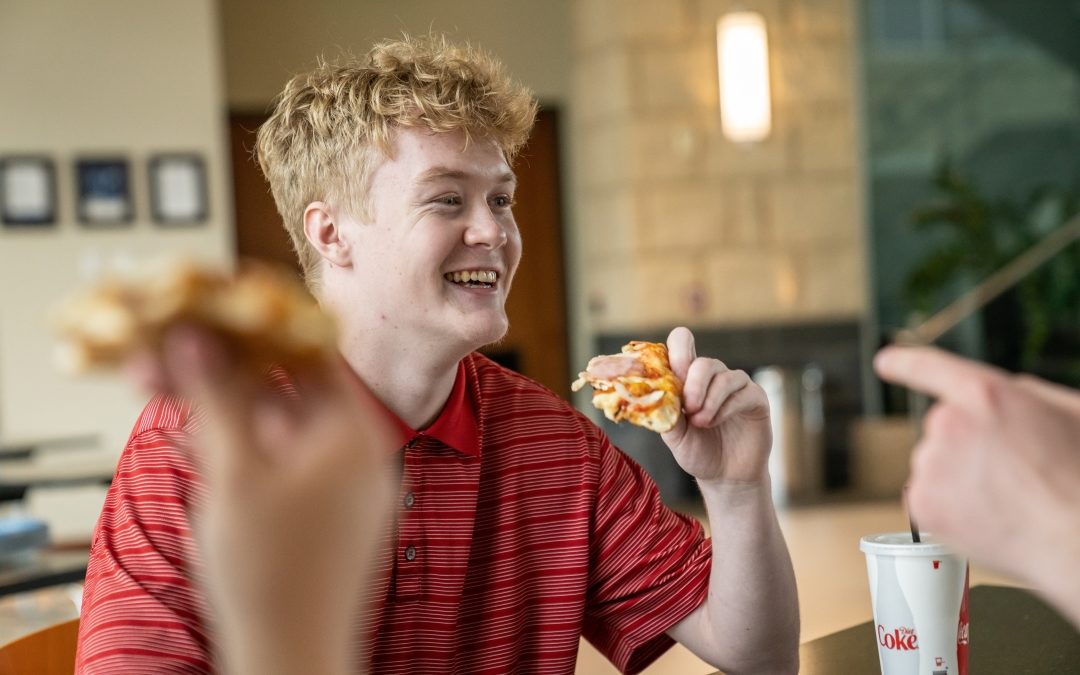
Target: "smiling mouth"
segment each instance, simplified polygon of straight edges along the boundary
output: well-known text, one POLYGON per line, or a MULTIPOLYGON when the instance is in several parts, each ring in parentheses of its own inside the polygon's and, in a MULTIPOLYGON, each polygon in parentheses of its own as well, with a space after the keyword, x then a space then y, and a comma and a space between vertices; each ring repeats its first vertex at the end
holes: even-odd
POLYGON ((462 270, 464 271, 450 272, 443 275, 445 279, 457 285, 469 288, 493 288, 496 284, 498 277, 497 271, 489 270, 462 270))

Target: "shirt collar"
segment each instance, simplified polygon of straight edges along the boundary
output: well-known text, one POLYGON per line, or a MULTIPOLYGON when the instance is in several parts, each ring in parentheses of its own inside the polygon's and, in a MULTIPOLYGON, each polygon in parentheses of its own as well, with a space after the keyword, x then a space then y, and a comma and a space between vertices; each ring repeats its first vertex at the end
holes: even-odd
POLYGON ((429 436, 438 440, 458 452, 473 457, 479 457, 480 453, 479 427, 475 402, 470 394, 469 379, 469 370, 462 359, 458 365, 454 386, 448 399, 442 410, 434 422, 424 430, 418 431, 413 430, 396 416, 394 416, 407 442, 411 442, 420 436, 429 436))

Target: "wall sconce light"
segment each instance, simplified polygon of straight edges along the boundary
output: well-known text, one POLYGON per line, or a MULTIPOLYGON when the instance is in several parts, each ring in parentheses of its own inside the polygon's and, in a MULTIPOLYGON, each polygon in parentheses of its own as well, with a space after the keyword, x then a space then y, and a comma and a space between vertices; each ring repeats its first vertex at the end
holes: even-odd
POLYGON ((722 131, 726 137, 735 142, 754 142, 764 140, 771 132, 771 104, 768 45, 765 19, 759 12, 737 11, 723 16, 717 20, 717 48, 722 131))

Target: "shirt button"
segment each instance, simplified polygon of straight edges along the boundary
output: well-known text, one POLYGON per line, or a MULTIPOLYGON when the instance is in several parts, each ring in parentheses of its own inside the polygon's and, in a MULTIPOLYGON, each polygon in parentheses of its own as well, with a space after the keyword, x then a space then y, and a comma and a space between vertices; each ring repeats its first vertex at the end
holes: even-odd
POLYGON ((415 546, 410 545, 406 547, 404 554, 406 560, 411 562, 415 559, 417 554, 415 546))
POLYGON ((404 499, 404 505, 406 509, 410 509, 414 506, 415 502, 415 497, 414 493, 410 491, 405 494, 404 499))

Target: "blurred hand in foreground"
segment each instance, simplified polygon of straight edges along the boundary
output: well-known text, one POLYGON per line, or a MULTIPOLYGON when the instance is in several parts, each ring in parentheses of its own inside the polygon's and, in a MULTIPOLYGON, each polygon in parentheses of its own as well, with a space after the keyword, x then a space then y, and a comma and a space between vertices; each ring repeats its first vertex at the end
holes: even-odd
POLYGON ((290 370, 303 394, 292 400, 270 389, 264 377, 238 365, 223 342, 204 330, 184 326, 170 331, 160 356, 133 359, 133 379, 190 398, 203 420, 193 446, 207 490, 193 524, 205 567, 204 585, 213 608, 220 656, 227 670, 234 673, 355 672, 348 655, 355 615, 363 608, 381 528, 389 524, 393 490, 391 462, 397 438, 388 416, 338 357, 290 370))
POLYGON ((1080 568, 1080 393, 1027 375, 1016 375, 927 347, 886 347, 876 357, 874 367, 882 378, 938 398, 924 419, 922 436, 912 455, 908 505, 919 524, 973 559, 1012 575, 1041 591, 1080 626, 1080 579, 1074 572, 1080 568))

